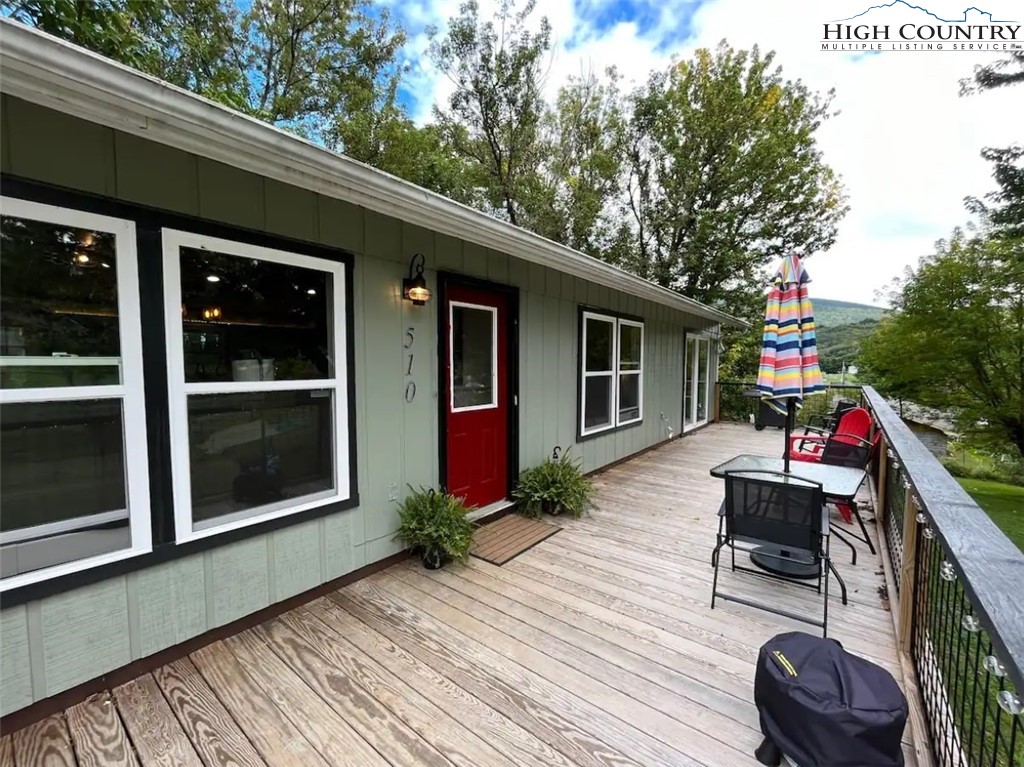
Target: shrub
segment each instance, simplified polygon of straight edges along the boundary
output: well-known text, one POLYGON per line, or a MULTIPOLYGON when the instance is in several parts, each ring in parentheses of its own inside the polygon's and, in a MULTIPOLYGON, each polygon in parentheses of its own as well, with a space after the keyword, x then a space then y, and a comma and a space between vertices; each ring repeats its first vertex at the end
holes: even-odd
POLYGON ((518 503, 519 512, 525 516, 537 518, 543 513, 558 514, 564 512, 578 519, 588 508, 592 507, 593 486, 591 481, 582 473, 579 460, 570 457, 568 450, 560 456, 557 447, 552 457, 537 466, 527 469, 520 474, 517 488, 513 491, 513 496, 518 503))
POLYGON ((400 525, 395 537, 421 555, 425 565, 438 567, 449 559, 464 561, 468 558, 475 526, 466 517, 467 509, 461 499, 446 493, 440 493, 432 489, 422 488, 416 490, 410 487, 411 493, 399 505, 400 525))

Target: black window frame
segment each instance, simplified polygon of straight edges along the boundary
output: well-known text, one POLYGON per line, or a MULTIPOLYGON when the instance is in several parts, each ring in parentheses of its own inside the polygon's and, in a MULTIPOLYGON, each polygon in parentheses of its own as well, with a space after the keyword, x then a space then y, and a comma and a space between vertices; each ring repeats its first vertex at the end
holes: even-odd
POLYGON ((0 195, 132 221, 136 230, 148 454, 150 517, 152 532, 152 552, 27 584, 0 592, 0 607, 7 608, 128 573, 347 510, 359 506, 355 372, 354 254, 350 251, 227 224, 37 182, 0 173, 0 195), (347 499, 182 543, 176 543, 171 466, 170 423, 163 275, 163 245, 161 232, 165 227, 338 262, 344 265, 349 493, 347 499))

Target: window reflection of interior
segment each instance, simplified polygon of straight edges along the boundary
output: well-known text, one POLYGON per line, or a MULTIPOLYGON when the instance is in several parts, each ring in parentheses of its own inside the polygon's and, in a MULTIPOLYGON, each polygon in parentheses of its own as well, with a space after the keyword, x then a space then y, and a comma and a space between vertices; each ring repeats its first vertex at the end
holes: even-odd
POLYGON ((592 316, 586 316, 584 320, 584 391, 583 422, 584 430, 595 430, 612 426, 613 420, 614 342, 615 321, 611 318, 592 316))
POLYGON ((452 407, 454 411, 497 407, 495 384, 496 330, 496 308, 451 302, 451 367, 452 407))
POLYGON ((347 486, 345 392, 338 379, 344 376, 344 357, 335 319, 344 316, 343 264, 329 260, 181 231, 164 230, 165 284, 173 286, 167 293, 168 336, 172 421, 172 472, 175 477, 176 534, 181 542, 344 499, 347 486))
POLYGON ((0 218, 0 355, 0 388, 8 389, 117 384, 121 382, 115 237, 113 233, 9 215, 0 218))
POLYGON ((149 550, 148 488, 134 228, 130 222, 4 197, 0 229, 0 459, 0 569, 5 589, 35 580, 149 550), (126 461, 126 445, 136 453, 133 462, 126 461))
POLYGON ((193 395, 188 398, 191 490, 193 518, 197 530, 239 519, 257 508, 263 512, 295 503, 293 499, 334 492, 332 396, 329 390, 193 395))
POLYGON ((331 275, 321 271, 184 246, 181 253, 182 319, 184 330, 185 377, 188 382, 244 380, 298 380, 324 379, 332 377, 331 346, 331 275))

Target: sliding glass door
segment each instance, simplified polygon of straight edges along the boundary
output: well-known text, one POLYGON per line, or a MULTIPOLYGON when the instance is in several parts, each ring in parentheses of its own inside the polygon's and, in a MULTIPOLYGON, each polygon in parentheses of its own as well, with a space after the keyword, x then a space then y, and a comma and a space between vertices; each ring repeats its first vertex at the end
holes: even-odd
POLYGON ((710 413, 711 394, 710 390, 711 378, 711 338, 699 336, 688 336, 686 344, 683 427, 685 431, 707 423, 710 413))

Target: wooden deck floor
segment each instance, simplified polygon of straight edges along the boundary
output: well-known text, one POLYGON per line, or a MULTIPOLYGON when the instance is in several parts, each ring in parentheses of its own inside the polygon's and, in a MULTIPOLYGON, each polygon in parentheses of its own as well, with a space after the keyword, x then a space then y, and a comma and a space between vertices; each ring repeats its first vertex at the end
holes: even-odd
MULTIPOLYGON (((708 476, 708 468, 740 452, 776 453, 782 435, 734 425, 716 425, 599 475, 598 509, 580 521, 558 520, 565 529, 500 568, 475 558, 466 566, 429 573, 413 562, 394 567, 148 675, 0 740, 0 765, 274 765, 326 765, 583 766, 757 765, 751 754, 760 740, 751 689, 758 647, 772 635, 801 624, 728 602, 709 610, 712 546, 722 485, 708 476)), ((885 666, 899 678, 891 618, 878 593, 884 581, 879 560, 862 547, 857 568, 839 546, 836 561, 850 589, 850 605, 832 601, 830 632, 848 648, 885 666)), ((723 577, 731 592, 774 599, 781 606, 813 612, 819 605, 815 593, 731 571, 723 577)))

